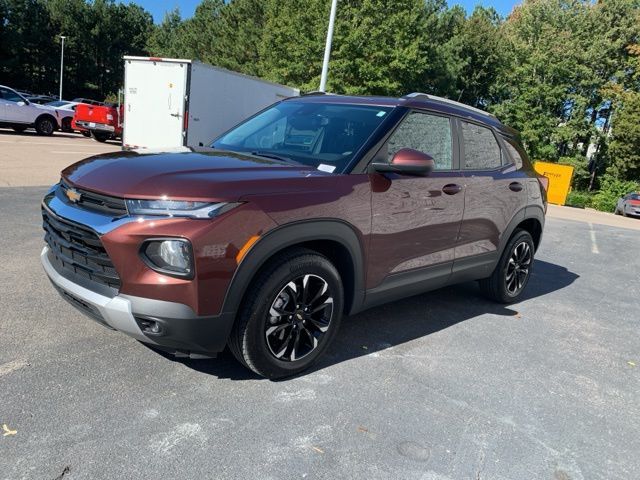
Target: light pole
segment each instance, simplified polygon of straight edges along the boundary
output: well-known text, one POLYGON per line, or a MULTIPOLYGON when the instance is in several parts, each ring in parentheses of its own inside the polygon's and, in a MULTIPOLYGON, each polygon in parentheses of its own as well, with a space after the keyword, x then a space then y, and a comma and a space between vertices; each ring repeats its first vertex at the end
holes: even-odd
POLYGON ((60 72, 59 93, 59 98, 60 102, 62 100, 63 80, 63 76, 64 54, 64 42, 66 37, 62 35, 60 35, 61 41, 61 51, 60 72))
POLYGON ((328 69, 331 50, 334 27, 337 5, 337 0, 332 0, 329 23, 325 47, 324 57, 320 85, 319 89, 321 92, 325 92, 326 88, 328 69))

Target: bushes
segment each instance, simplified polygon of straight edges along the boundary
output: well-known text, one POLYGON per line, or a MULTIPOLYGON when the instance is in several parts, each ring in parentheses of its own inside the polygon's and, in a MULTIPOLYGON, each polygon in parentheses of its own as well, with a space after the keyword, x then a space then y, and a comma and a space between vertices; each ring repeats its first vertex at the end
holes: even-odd
POLYGON ((570 206, 581 208, 590 207, 593 199, 593 195, 585 191, 573 190, 567 196, 566 204, 570 206))
POLYGON ((637 182, 619 180, 610 175, 606 174, 600 178, 600 189, 592 198, 592 206, 598 210, 608 212, 614 212, 618 199, 630 192, 640 190, 640 186, 637 182))

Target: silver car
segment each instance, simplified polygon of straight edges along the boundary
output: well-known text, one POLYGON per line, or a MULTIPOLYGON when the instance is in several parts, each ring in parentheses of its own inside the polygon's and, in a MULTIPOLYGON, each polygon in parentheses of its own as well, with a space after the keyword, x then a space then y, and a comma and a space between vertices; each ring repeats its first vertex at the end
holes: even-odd
POLYGON ((630 193, 619 199, 615 210, 615 214, 619 215, 630 216, 640 216, 640 193, 630 193))

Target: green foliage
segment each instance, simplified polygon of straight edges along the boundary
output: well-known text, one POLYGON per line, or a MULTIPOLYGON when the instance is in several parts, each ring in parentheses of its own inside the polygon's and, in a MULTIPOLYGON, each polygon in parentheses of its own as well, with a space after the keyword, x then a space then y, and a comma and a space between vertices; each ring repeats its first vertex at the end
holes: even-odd
POLYGON ((58 92, 60 68, 60 34, 65 35, 64 96, 69 99, 78 96, 103 98, 106 92, 115 91, 121 86, 124 66, 122 59, 123 54, 143 54, 152 25, 151 15, 135 4, 116 3, 112 0, 97 0, 90 2, 83 0, 0 0, 0 77, 4 84, 41 93, 58 92))
POLYGON ((592 206, 593 195, 586 191, 573 190, 567 195, 566 205, 572 206, 574 207, 583 208, 592 206))
POLYGON ((637 182, 620 180, 608 174, 602 177, 600 185, 600 190, 592 197, 592 206, 598 210, 609 212, 614 212, 618 199, 631 192, 640 190, 640 184, 637 182))
POLYGON ((573 181, 572 182, 572 187, 577 190, 586 190, 588 189, 591 176, 588 169, 588 160, 583 155, 577 154, 572 157, 560 157, 557 163, 571 165, 574 169, 573 181))
POLYGON ((629 92, 624 95, 624 99, 621 103, 620 107, 617 111, 612 129, 612 137, 609 146, 610 165, 608 172, 612 175, 621 179, 640 181, 640 93, 636 92, 629 92))

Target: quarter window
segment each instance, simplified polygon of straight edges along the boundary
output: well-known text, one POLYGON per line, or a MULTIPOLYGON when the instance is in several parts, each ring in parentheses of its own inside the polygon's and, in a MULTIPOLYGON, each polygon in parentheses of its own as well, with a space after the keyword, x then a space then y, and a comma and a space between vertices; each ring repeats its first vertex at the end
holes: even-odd
POLYGON ((511 156, 514 161, 516 166, 518 169, 522 168, 523 164, 522 157, 516 148, 507 140, 505 140, 504 143, 511 156))
POLYGON ((406 117, 387 142, 388 156, 390 162, 396 152, 404 148, 409 148, 420 151, 429 155, 434 159, 436 170, 450 170, 452 166, 452 141, 450 120, 444 117, 417 112, 412 112, 406 117))
POLYGON ((493 133, 490 129, 466 122, 462 122, 462 131, 464 151, 464 165, 465 169, 474 170, 493 169, 501 166, 501 150, 493 133))

